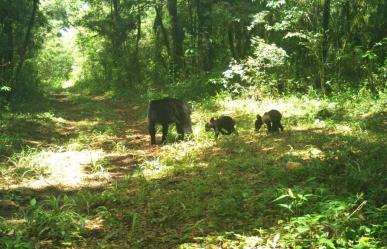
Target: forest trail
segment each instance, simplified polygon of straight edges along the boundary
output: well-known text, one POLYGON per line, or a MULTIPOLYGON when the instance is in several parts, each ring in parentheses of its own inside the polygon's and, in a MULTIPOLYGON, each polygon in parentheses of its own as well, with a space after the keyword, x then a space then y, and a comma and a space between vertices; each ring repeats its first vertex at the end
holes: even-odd
POLYGON ((120 102, 114 102, 101 96, 84 97, 67 93, 51 93, 49 97, 52 116, 48 123, 43 123, 39 125, 23 126, 24 131, 29 135, 23 140, 27 146, 35 146, 42 150, 32 158, 32 163, 39 167, 43 167, 43 173, 33 178, 29 178, 29 171, 23 172, 24 180, 17 182, 12 179, 4 179, 2 189, 18 189, 42 192, 44 194, 61 191, 72 191, 82 188, 97 188, 106 187, 134 170, 145 156, 150 155, 156 156, 160 151, 158 146, 150 146, 146 118, 146 106, 132 105, 120 102))
MULTIPOLYGON (((387 248, 387 64, 386 1, 315 0, 311 1, 220 1, 192 0, 188 1, 80 0, 13 0, 0 3, 0 249, 242 249, 337 248, 387 248), (175 125, 171 125, 166 144, 151 146, 147 126, 147 101, 168 96, 187 101, 191 109, 192 133, 180 141, 175 125), (222 116, 233 117, 238 134, 216 136, 213 130, 206 132, 206 122, 222 116), (258 130, 255 126, 257 119, 272 110, 281 112, 283 131, 273 132, 272 118, 258 130)), ((159 127, 157 141, 161 140, 159 127)))
MULTIPOLYGON (((270 104, 253 103, 249 100, 227 100, 210 110, 197 106, 192 115, 194 133, 191 141, 173 142, 173 131, 168 144, 161 146, 150 146, 147 129, 146 104, 114 101, 100 96, 86 96, 73 93, 53 94, 48 97, 36 112, 18 113, 3 117, 6 135, 20 141, 21 145, 13 144, 6 160, 0 161, 8 167, 0 168, 0 216, 5 217, 7 224, 23 223, 28 238, 32 228, 38 227, 38 234, 49 230, 51 234, 37 239, 36 243, 42 248, 155 248, 161 249, 180 248, 251 248, 262 248, 269 243, 276 244, 282 234, 294 234, 286 227, 278 228, 279 222, 286 221, 294 211, 309 210, 311 203, 320 202, 310 213, 322 213, 323 222, 327 224, 338 217, 325 212, 325 207, 334 203, 332 213, 339 213, 344 225, 348 222, 346 214, 353 212, 364 201, 357 193, 377 189, 378 195, 374 199, 380 203, 384 201, 379 193, 385 188, 381 177, 385 171, 385 111, 380 111, 358 119, 342 116, 338 119, 317 122, 309 113, 317 113, 318 108, 310 109, 310 103, 292 102, 285 99, 271 104, 282 111, 285 130, 278 134, 269 134, 263 129, 258 133, 253 130, 254 111, 246 108, 252 105, 259 108, 258 113, 262 113, 270 104), (205 133, 203 128, 205 120, 226 112, 236 118, 239 135, 223 136, 215 140, 212 133, 205 133), (359 199, 349 199, 348 204, 334 206, 349 194, 359 199), (57 243, 72 243, 70 247, 65 246, 57 243), (359 130, 359 124, 369 128, 359 130), (78 220, 86 221, 82 226, 78 220)), ((324 233, 329 233, 331 228, 327 227, 324 233)), ((279 246, 270 248, 289 248, 279 246)))

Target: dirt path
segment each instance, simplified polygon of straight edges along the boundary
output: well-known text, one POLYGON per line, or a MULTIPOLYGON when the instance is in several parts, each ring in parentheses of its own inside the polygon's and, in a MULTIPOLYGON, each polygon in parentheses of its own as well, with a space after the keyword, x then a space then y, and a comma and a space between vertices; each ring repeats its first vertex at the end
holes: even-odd
MULTIPOLYGON (((320 208, 332 203, 339 203, 350 195, 355 196, 368 189, 370 198, 382 203, 383 199, 376 196, 382 191, 382 182, 368 179, 380 179, 385 167, 385 145, 383 129, 365 130, 344 124, 353 120, 344 120, 336 126, 319 127, 308 119, 310 113, 302 112, 305 116, 287 116, 285 132, 278 134, 254 133, 250 116, 240 116, 240 135, 223 137, 218 140, 198 129, 193 130, 201 134, 195 140, 169 144, 165 146, 150 146, 146 125, 146 104, 139 106, 129 103, 111 101, 98 96, 91 97, 72 94, 52 94, 48 106, 38 113, 12 114, 4 127, 7 137, 18 136, 25 146, 30 140, 32 149, 12 147, 10 174, 0 171, 0 214, 10 223, 16 221, 26 227, 26 233, 33 229, 34 235, 46 230, 45 220, 41 220, 43 229, 34 225, 36 218, 23 211, 31 209, 31 199, 35 198, 38 209, 33 215, 47 215, 61 220, 50 219, 48 224, 53 227, 53 235, 43 236, 37 242, 41 248, 66 248, 63 246, 46 246, 46 240, 72 243, 68 248, 239 248, 243 246, 251 248, 262 248, 277 237, 277 231, 287 231, 283 227, 290 214, 283 206, 292 205, 296 193, 298 197, 323 190, 330 199, 321 198, 310 214, 322 213, 320 208), (78 224, 78 215, 85 220, 86 227, 80 229, 82 239, 72 238, 67 241, 57 237, 57 224, 78 224), (283 198, 279 204, 275 200, 289 193, 289 198, 283 198), (359 170, 365 174, 359 182, 359 170)), ((198 120, 193 114, 194 128, 202 128, 204 120, 198 120)), ((298 113, 304 106, 288 105, 293 113, 298 113)), ((348 211, 353 212, 353 199, 348 198, 348 211)), ((384 117, 383 113, 381 117, 374 120, 369 124, 380 124, 384 117)), ((228 109, 238 113, 233 106, 241 102, 234 102, 228 109)), ((340 209, 343 218, 347 210, 340 209)), ((332 218, 327 215, 326 222, 331 222, 332 218)))
MULTIPOLYGON (((22 181, 12 178, 4 179, 2 189, 6 191, 11 190, 20 190, 43 191, 50 188, 49 194, 54 189, 58 191, 72 191, 83 188, 104 188, 128 174, 131 174, 147 155, 155 155, 159 154, 159 147, 149 146, 149 138, 147 133, 145 113, 146 107, 107 100, 100 96, 90 97, 75 96, 67 94, 52 94, 50 98, 53 109, 53 116, 49 122, 45 122, 42 126, 30 131, 31 136, 24 140, 27 146, 38 146, 39 152, 23 160, 28 161, 27 166, 44 169, 44 173, 31 178, 29 168, 22 175, 22 181), (35 132, 39 129, 43 132, 35 132), (51 141, 52 136, 56 139, 51 141)), ((16 161, 14 165, 19 166, 24 162, 16 161)))

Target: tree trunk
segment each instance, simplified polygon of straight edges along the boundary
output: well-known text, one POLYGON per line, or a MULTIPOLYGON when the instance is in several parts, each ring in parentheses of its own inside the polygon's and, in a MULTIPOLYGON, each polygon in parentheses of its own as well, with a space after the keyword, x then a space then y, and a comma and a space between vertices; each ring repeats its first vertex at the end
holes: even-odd
POLYGON ((199 56, 202 61, 198 64, 202 64, 204 70, 207 71, 211 70, 213 67, 213 58, 214 52, 212 43, 211 39, 212 33, 212 20, 211 16, 212 8, 213 3, 212 0, 206 0, 202 2, 199 0, 197 0, 197 4, 198 26, 198 44, 199 56))
POLYGON ((197 73, 198 65, 197 46, 197 16, 195 12, 194 13, 195 7, 195 1, 193 0, 189 0, 187 3, 187 11, 189 16, 188 29, 190 35, 189 46, 193 49, 193 53, 191 54, 190 55, 190 66, 191 72, 189 73, 197 73))
POLYGON ((167 31, 163 23, 162 14, 162 6, 155 6, 156 15, 155 19, 155 23, 154 25, 156 30, 159 26, 160 27, 162 34, 164 42, 164 45, 166 48, 168 55, 170 55, 170 47, 168 35, 167 31))
POLYGON ((329 27, 330 9, 330 0, 325 0, 323 10, 323 20, 322 24, 323 30, 323 39, 322 50, 323 59, 324 63, 327 59, 328 49, 328 33, 329 27))
POLYGON ((5 36, 6 36, 7 45, 4 49, 4 54, 1 59, 0 62, 0 67, 2 72, 3 78, 7 86, 10 86, 12 78, 12 74, 14 67, 14 50, 13 33, 12 22, 8 19, 10 18, 6 18, 3 31, 5 36))
POLYGON ((23 43, 20 52, 19 57, 19 62, 16 67, 16 68, 12 82, 13 92, 16 93, 20 90, 21 86, 19 81, 21 72, 26 58, 26 54, 29 46, 32 34, 32 30, 35 23, 36 15, 38 8, 39 4, 39 0, 33 0, 32 12, 28 23, 27 29, 23 43))
POLYGON ((173 70, 174 74, 175 74, 180 71, 183 61, 183 50, 184 32, 182 28, 182 26, 179 20, 177 9, 177 0, 168 0, 167 4, 168 10, 170 17, 171 22, 172 32, 171 31, 172 37, 173 47, 172 52, 173 70))
POLYGON ((139 46, 141 38, 141 31, 142 33, 141 29, 142 25, 141 27, 142 18, 141 20, 142 9, 139 5, 138 7, 137 20, 137 29, 136 40, 135 55, 137 59, 138 54, 139 46))
POLYGON ((238 59, 237 58, 235 51, 234 43, 234 39, 233 24, 230 24, 228 28, 228 37, 229 47, 231 54, 234 59, 238 59))
POLYGON ((329 44, 328 43, 329 20, 330 16, 330 0, 326 0, 324 1, 323 12, 323 17, 322 26, 323 30, 322 51, 322 63, 321 68, 320 87, 324 94, 325 92, 326 70, 327 67, 326 62, 327 64, 328 48, 329 44))
POLYGON ((111 50, 112 56, 112 79, 111 79, 113 86, 117 89, 123 89, 128 87, 127 84, 129 80, 129 85, 133 79, 132 77, 128 78, 126 75, 127 70, 124 70, 124 67, 121 65, 124 65, 123 52, 123 45, 124 43, 122 26, 120 8, 121 8, 120 4, 120 0, 111 0, 111 17, 112 25, 111 40, 112 46, 111 50))
POLYGON ((136 22, 137 28, 135 44, 134 53, 132 60, 128 69, 128 71, 133 70, 135 70, 131 81, 138 84, 142 82, 142 70, 139 53, 142 30, 142 20, 141 16, 143 12, 143 8, 140 3, 140 1, 136 1, 137 7, 137 11, 136 22))
POLYGON ((119 36, 120 38, 120 32, 119 25, 120 19, 119 4, 119 0, 112 0, 112 8, 111 12, 112 20, 112 39, 113 49, 115 56, 119 56, 120 54, 119 49, 120 45, 120 41, 119 36))

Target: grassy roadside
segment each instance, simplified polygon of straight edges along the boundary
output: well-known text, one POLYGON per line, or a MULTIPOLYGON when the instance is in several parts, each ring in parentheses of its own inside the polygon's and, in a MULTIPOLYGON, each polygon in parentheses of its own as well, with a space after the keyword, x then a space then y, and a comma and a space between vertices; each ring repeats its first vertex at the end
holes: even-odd
POLYGON ((386 174, 386 94, 375 99, 365 93, 328 99, 292 96, 280 99, 255 101, 246 99, 232 99, 225 96, 194 104, 193 123, 194 132, 192 140, 176 143, 173 131, 166 146, 150 147, 146 131, 145 106, 114 102, 98 97, 84 97, 77 95, 55 95, 50 101, 49 108, 41 112, 14 114, 2 114, 0 149, 5 156, 0 162, 0 176, 1 180, 0 241, 1 248, 81 248, 260 248, 385 248, 387 239, 386 174), (253 130, 254 116, 275 107, 283 113, 285 130, 282 134, 268 135, 263 131, 257 134, 253 130), (212 115, 229 114, 236 118, 239 136, 227 136, 215 141, 212 133, 204 133, 204 124, 212 115))

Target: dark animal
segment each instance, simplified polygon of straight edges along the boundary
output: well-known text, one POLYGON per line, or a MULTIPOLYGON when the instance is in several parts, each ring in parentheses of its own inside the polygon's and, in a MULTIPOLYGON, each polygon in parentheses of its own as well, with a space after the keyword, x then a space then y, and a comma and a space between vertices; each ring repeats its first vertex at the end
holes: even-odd
POLYGON ((221 116, 221 117, 217 119, 211 118, 209 122, 206 123, 205 128, 206 131, 211 131, 209 130, 214 129, 216 138, 219 136, 219 132, 220 133, 224 135, 229 135, 233 132, 236 134, 238 134, 235 128, 235 123, 234 119, 228 116, 221 116))
POLYGON ((255 122, 255 130, 258 131, 265 122, 266 125, 269 133, 270 132, 279 132, 279 130, 283 131, 284 128, 283 127, 281 123, 282 115, 278 110, 270 110, 269 112, 265 112, 263 116, 257 115, 257 118, 255 122))
POLYGON ((156 124, 162 124, 162 138, 161 143, 164 143, 166 139, 168 131, 168 126, 173 123, 177 124, 176 125, 176 129, 179 135, 179 139, 184 139, 184 133, 192 133, 191 119, 190 117, 191 111, 190 107, 184 101, 173 98, 167 98, 152 100, 149 105, 148 112, 148 127, 151 139, 151 144, 156 144, 156 124))

